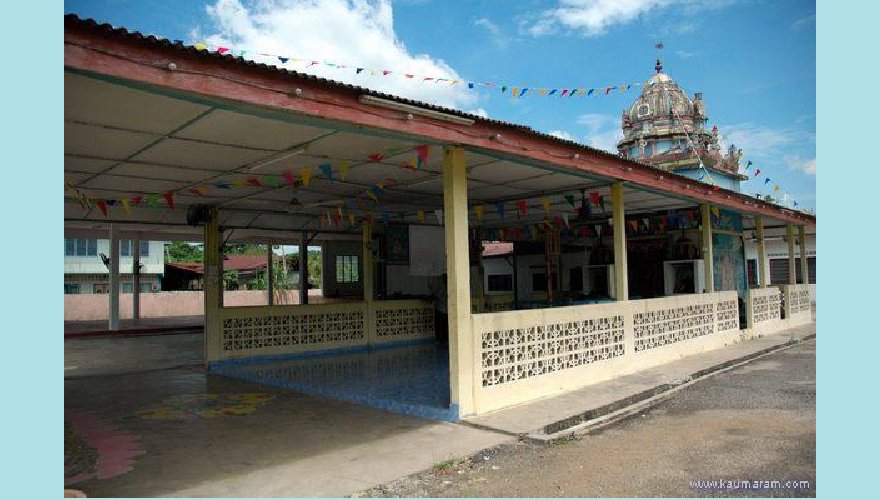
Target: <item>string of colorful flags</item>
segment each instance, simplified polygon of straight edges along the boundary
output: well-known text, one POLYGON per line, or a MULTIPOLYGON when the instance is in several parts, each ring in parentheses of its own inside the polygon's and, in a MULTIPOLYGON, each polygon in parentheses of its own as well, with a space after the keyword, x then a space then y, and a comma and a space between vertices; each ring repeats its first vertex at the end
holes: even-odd
MULTIPOLYGON (((210 190, 225 191, 242 188, 276 188, 288 186, 292 189, 309 186, 316 174, 331 182, 338 180, 344 182, 351 167, 351 161, 342 161, 335 169, 331 163, 323 163, 316 166, 311 165, 294 170, 250 176, 230 181, 215 181, 203 183, 180 190, 172 190, 156 193, 144 193, 116 198, 96 198, 75 187, 72 183, 66 181, 65 186, 71 197, 77 204, 86 209, 97 207, 104 216, 109 218, 112 209, 121 208, 127 215, 131 215, 133 207, 145 207, 158 208, 164 206, 171 210, 175 210, 175 200, 182 195, 201 197, 207 196, 210 190)), ((421 170, 429 160, 430 148, 427 144, 413 147, 391 148, 368 155, 367 163, 381 163, 388 159, 410 151, 414 153, 414 158, 397 165, 405 169, 421 170)), ((387 178, 379 182, 369 185, 365 190, 345 203, 350 210, 361 210, 368 199, 378 204, 386 188, 397 183, 397 179, 387 178)), ((336 218, 328 217, 331 221, 336 218)))
POLYGON ((307 70, 317 67, 352 72, 356 75, 382 77, 396 77, 421 82, 427 84, 457 86, 471 90, 479 88, 490 89, 515 98, 530 96, 563 97, 587 97, 605 95, 618 92, 623 93, 635 88, 641 88, 641 82, 593 86, 562 85, 544 86, 517 85, 454 79, 413 73, 396 69, 384 68, 380 69, 316 59, 295 57, 288 55, 260 52, 198 42, 193 46, 197 49, 224 55, 238 56, 243 58, 247 55, 255 55, 272 58, 282 65, 299 65, 307 70))
MULTIPOLYGON (((782 189, 781 185, 773 180, 766 172, 763 172, 761 168, 756 168, 752 171, 753 162, 749 159, 744 167, 754 180, 760 180, 763 173, 763 184, 760 185, 771 188, 773 193, 779 193, 782 189)), ((784 204, 789 202, 790 195, 786 190, 782 195, 782 199, 776 201, 780 201, 784 204)), ((797 200, 792 200, 792 207, 797 209, 798 205, 797 200)), ((762 194, 760 192, 756 192, 756 198, 760 199, 764 199, 762 194)))

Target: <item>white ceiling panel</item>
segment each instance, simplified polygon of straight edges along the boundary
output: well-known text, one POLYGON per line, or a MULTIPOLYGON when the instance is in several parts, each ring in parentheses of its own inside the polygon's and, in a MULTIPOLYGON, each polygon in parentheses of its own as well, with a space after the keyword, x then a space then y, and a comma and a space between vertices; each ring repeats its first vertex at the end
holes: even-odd
POLYGON ((205 106, 101 81, 80 75, 65 73, 64 80, 64 105, 65 119, 124 128, 161 134, 167 133, 199 115, 210 108, 205 106))
POLYGON ((548 171, 507 162, 498 162, 473 167, 469 169, 468 178, 493 183, 504 183, 526 179, 546 175, 548 171))
POLYGON ((475 200, 485 200, 499 198, 503 198, 511 196, 522 196, 526 195, 527 191, 520 189, 511 188, 501 185, 486 185, 473 188, 468 190, 468 197, 475 200))
POLYGON ((213 177, 217 175, 217 171, 202 170, 190 168, 181 168, 135 163, 125 163, 115 167, 106 173, 112 175, 156 178, 166 180, 197 182, 213 177))
POLYGON ((146 133, 139 133, 88 125, 65 123, 64 128, 64 134, 65 154, 74 155, 93 156, 108 159, 123 159, 135 153, 157 139, 159 135, 146 133))
POLYGON ((341 132, 312 143, 308 148, 308 154, 358 161, 367 161, 371 154, 382 152, 394 148, 414 148, 418 143, 365 135, 360 135, 345 132, 341 132))
POLYGON ((178 189, 187 184, 183 182, 145 179, 138 179, 109 175, 101 175, 83 184, 83 188, 92 189, 112 190, 133 193, 158 193, 178 189))
POLYGON ((138 155, 135 159, 147 163, 152 162, 169 165, 175 165, 213 170, 231 170, 256 161, 272 154, 266 152, 221 145, 208 144, 177 139, 166 139, 138 155))
POLYGON ((286 149, 309 141, 328 133, 328 130, 257 117, 225 110, 215 110, 211 113, 176 133, 174 137, 179 137, 256 148, 279 150, 286 149))
POLYGON ((96 173, 104 170, 117 162, 109 160, 103 160, 84 158, 73 156, 64 156, 64 170, 66 171, 96 173))

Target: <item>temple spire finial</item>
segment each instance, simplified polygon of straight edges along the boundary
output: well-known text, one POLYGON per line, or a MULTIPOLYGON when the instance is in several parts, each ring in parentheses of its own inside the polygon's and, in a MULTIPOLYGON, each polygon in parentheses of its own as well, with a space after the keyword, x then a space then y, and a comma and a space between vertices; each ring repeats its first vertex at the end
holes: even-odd
POLYGON ((663 68, 662 57, 662 52, 664 45, 662 41, 659 41, 655 46, 658 50, 658 54, 655 66, 655 70, 658 74, 662 72, 663 68))

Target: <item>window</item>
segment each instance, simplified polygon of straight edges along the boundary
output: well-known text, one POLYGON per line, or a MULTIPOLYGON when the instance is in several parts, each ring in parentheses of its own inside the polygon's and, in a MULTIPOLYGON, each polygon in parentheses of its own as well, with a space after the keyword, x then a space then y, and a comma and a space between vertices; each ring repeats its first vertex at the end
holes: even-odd
POLYGON ((754 288, 758 286, 757 273, 757 259, 747 259, 747 276, 748 284, 750 288, 754 288))
POLYGON ((65 256, 97 256, 97 239, 87 239, 65 238, 65 256))
POLYGON ((133 283, 122 283, 122 293, 133 293, 133 283))
MULTIPOLYGON (((127 257, 128 256, 132 256, 132 240, 120 240, 120 246, 121 256, 127 257)), ((140 256, 145 257, 149 256, 149 241, 140 241, 140 256)))
MULTIPOLYGON (((533 273, 532 277, 533 281, 532 291, 542 291, 546 292, 548 290, 547 285, 547 277, 546 273, 533 273)), ((554 290, 558 289, 557 288, 556 283, 556 275, 551 273, 551 285, 554 290)))
POLYGON ((97 284, 93 284, 93 293, 98 294, 105 294, 109 293, 109 284, 105 283, 95 283, 97 284))
POLYGON ((359 257, 355 255, 338 255, 336 258, 336 283, 357 283, 359 280, 358 266, 359 268, 359 257))
POLYGON ((79 283, 65 283, 64 286, 64 293, 67 294, 80 294, 81 292, 81 288, 79 283))
POLYGON ((505 292, 512 291, 513 287, 513 278, 511 274, 505 274, 501 275, 488 275, 488 287, 487 291, 492 292, 505 292))

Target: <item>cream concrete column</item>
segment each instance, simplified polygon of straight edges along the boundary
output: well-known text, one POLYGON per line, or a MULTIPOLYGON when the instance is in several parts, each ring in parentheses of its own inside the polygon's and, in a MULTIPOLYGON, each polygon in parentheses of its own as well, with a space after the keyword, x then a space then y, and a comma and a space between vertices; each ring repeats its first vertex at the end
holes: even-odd
POLYGON ((769 281, 767 275, 767 265, 765 247, 763 219, 759 216, 755 218, 757 244, 758 264, 758 286, 761 288, 766 288, 769 281))
POLYGON ((268 306, 274 305, 274 264, 272 248, 272 243, 267 241, 267 290, 268 294, 267 301, 268 306))
POLYGON ((443 177, 444 181, 444 213, 446 264, 448 278, 447 282, 450 371, 450 403, 458 407, 458 416, 465 416, 475 412, 474 393, 474 386, 479 367, 475 365, 475 340, 473 334, 471 320, 471 303, 468 226, 467 185, 467 173, 464 151, 461 147, 447 145, 444 149, 443 177))
POLYGON ((623 185, 620 181, 611 185, 613 225, 614 253, 614 273, 616 301, 628 301, 628 281, 627 258, 625 226, 625 213, 623 193, 623 185))
POLYGON ((203 286, 205 323, 204 334, 206 365, 206 369, 209 368, 211 362, 222 359, 222 324, 220 315, 223 304, 223 276, 222 237, 219 226, 219 219, 217 207, 210 207, 204 230, 204 277, 203 286))
POLYGON ((133 285, 132 304, 133 320, 137 320, 140 319, 140 258, 141 257, 140 246, 141 241, 140 237, 140 233, 137 233, 132 243, 132 269, 133 285))
POLYGON ((299 273, 300 289, 300 298, 299 302, 301 305, 308 304, 308 250, 307 246, 308 238, 307 233, 303 232, 301 236, 301 239, 299 247, 299 265, 300 269, 299 273))
POLYGON ((702 228, 701 232, 702 244, 702 254, 704 265, 705 292, 710 293, 714 292, 714 265, 712 233, 711 208, 710 204, 703 204, 701 207, 701 222, 702 228))
POLYGON ((803 284, 809 284, 808 265, 805 226, 800 224, 798 228, 799 236, 800 262, 802 281, 803 284))
POLYGON ((108 252, 110 260, 109 273, 109 330, 119 330, 119 304, 120 286, 119 271, 120 251, 118 225, 111 223, 109 229, 110 248, 108 252))
POLYGON ((363 272, 363 300, 369 303, 373 301, 374 275, 374 261, 372 247, 372 228, 370 223, 365 219, 362 224, 362 250, 363 272))
POLYGON ((797 284, 795 257, 795 245, 794 226, 790 223, 786 225, 786 237, 788 245, 788 260, 789 284, 797 284))

